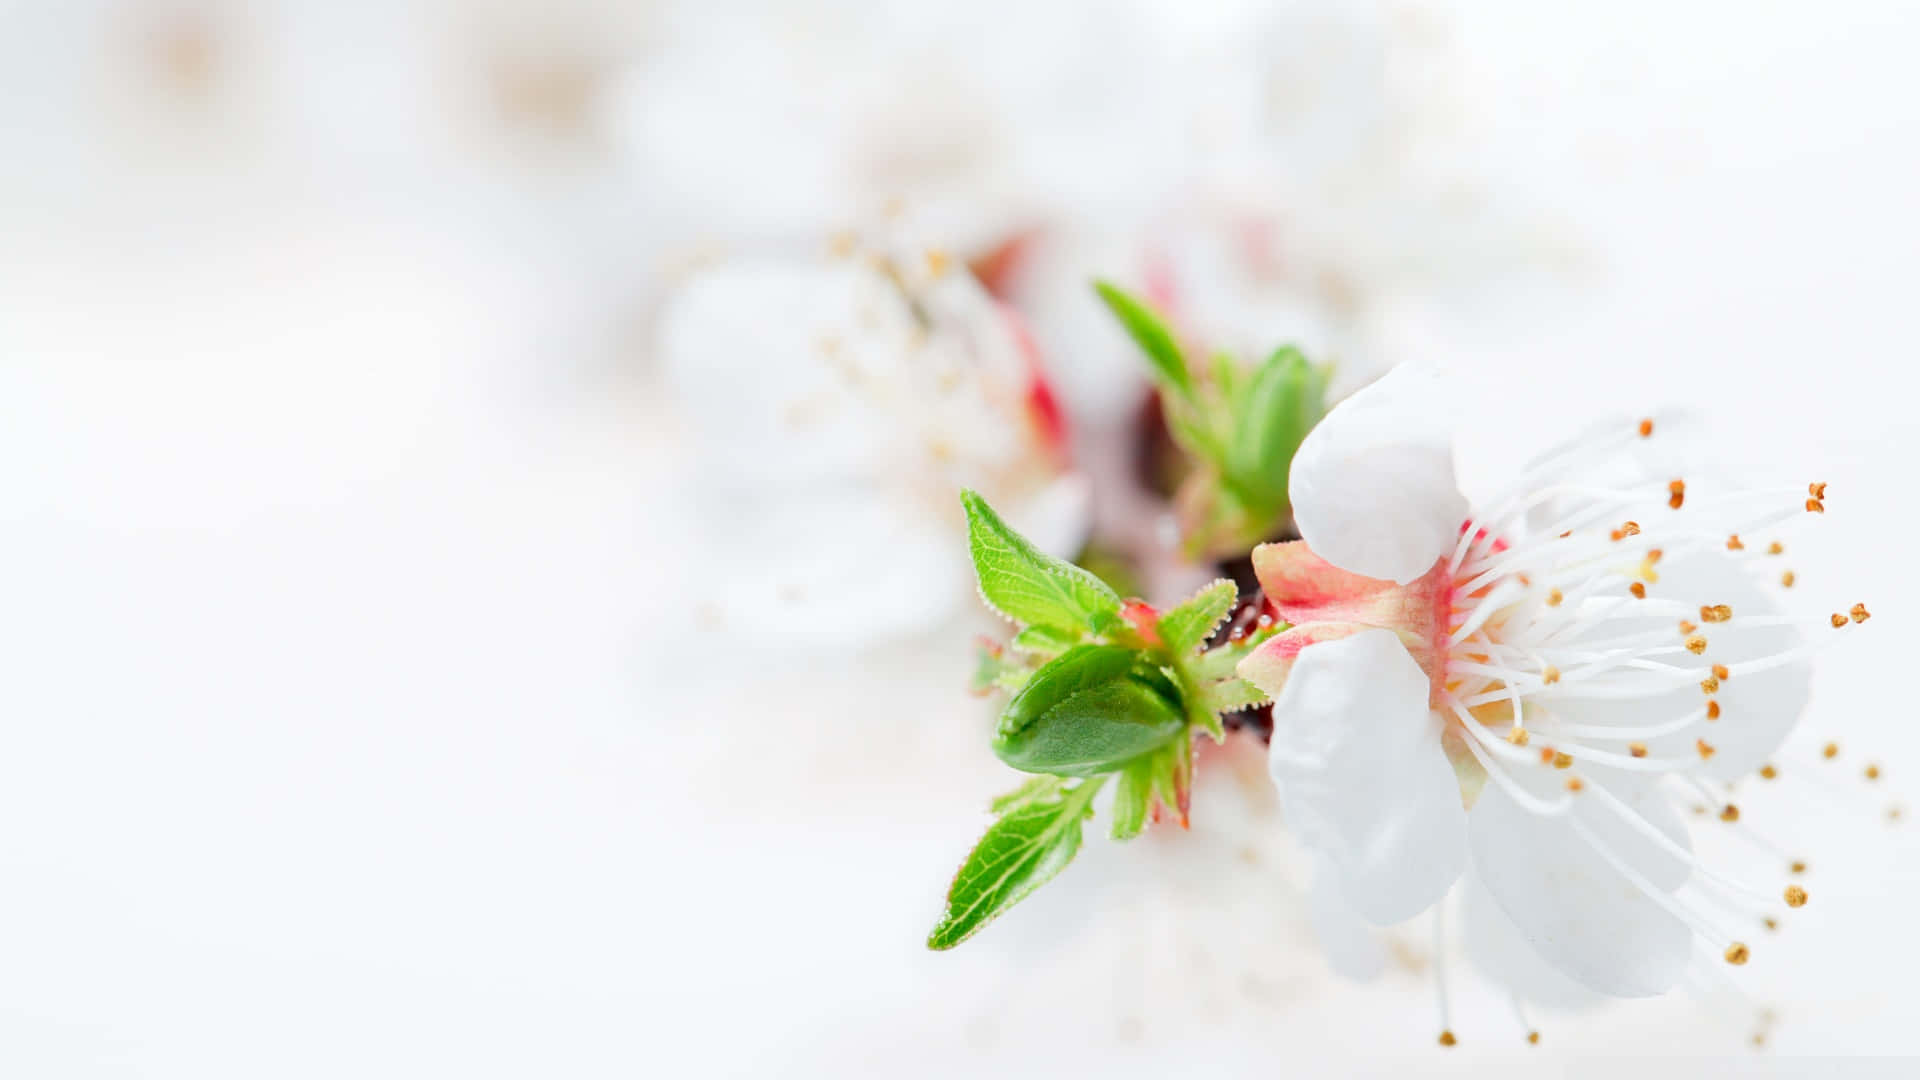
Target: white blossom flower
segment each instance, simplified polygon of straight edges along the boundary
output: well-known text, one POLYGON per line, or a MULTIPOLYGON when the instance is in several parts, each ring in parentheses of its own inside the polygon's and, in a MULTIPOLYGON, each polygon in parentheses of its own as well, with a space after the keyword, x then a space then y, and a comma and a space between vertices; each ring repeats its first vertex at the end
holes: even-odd
POLYGON ((1807 899, 1799 885, 1757 887, 1697 860, 1669 793, 1683 790, 1719 806, 1712 784, 1763 769, 1807 704, 1813 631, 1833 635, 1869 618, 1865 606, 1809 621, 1785 614, 1756 572, 1781 546, 1760 539, 1790 519, 1824 511, 1825 488, 1713 491, 1671 473, 1606 484, 1590 479, 1654 445, 1656 420, 1624 421, 1594 430, 1528 466, 1508 493, 1472 510, 1454 484, 1443 383, 1430 369, 1400 368, 1335 408, 1299 449, 1290 474, 1300 541, 1259 547, 1254 562, 1269 602, 1290 627, 1241 664, 1241 673, 1275 697, 1270 766, 1286 819, 1353 910, 1372 924, 1393 924, 1434 907, 1465 872, 1483 955, 1480 966, 1545 997, 1534 960, 1504 936, 1515 930, 1548 969, 1601 996, 1654 996, 1676 985, 1701 942, 1735 965, 1749 956, 1741 931, 1807 899))
POLYGON ((1060 416, 1039 361, 1013 318, 938 251, 895 258, 848 247, 838 252, 745 255, 698 273, 674 296, 662 318, 658 342, 672 405, 690 428, 694 452, 686 479, 698 562, 715 564, 698 576, 702 603, 725 630, 745 628, 818 646, 875 641, 929 628, 955 611, 969 596, 957 491, 964 487, 987 491, 1026 535, 1051 552, 1071 556, 1085 537, 1087 486, 1067 465, 1060 416))

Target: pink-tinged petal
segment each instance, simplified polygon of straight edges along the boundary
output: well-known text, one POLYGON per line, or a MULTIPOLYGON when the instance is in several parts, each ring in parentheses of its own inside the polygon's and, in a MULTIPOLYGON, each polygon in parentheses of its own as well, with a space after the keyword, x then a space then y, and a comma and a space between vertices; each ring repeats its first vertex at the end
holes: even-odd
POLYGON ((1295 521, 1307 545, 1330 563, 1355 574, 1407 584, 1427 573, 1437 560, 1450 553, 1470 510, 1456 486, 1443 385, 1433 369, 1410 365, 1399 367, 1334 408, 1306 438, 1292 461, 1289 483, 1295 521))
POLYGON ((1302 541, 1262 544, 1252 552, 1253 565, 1264 594, 1284 622, 1296 625, 1316 623, 1353 623, 1396 630, 1419 665, 1431 675, 1436 672, 1434 661, 1445 630, 1450 587, 1444 562, 1436 560, 1427 573, 1407 585, 1351 573, 1323 560, 1302 541))
POLYGON ((1237 673, 1272 698, 1279 698, 1302 650, 1310 645, 1339 640, 1374 628, 1364 624, 1327 622, 1295 625, 1270 638, 1237 664, 1237 673))
POLYGON ((1420 913, 1446 892, 1467 861, 1466 820, 1454 774, 1441 747, 1439 721, 1428 709, 1430 681, 1391 631, 1369 629, 1299 649, 1275 700, 1269 762, 1287 823, 1303 843, 1323 857, 1353 909, 1370 922, 1388 926, 1420 913))
MULTIPOLYGON (((1514 800, 1500 784, 1487 785, 1469 816, 1475 874, 1531 946, 1553 967, 1586 988, 1614 997, 1642 997, 1662 994, 1676 985, 1690 960, 1692 935, 1687 925, 1646 894, 1575 830, 1568 817, 1574 817, 1650 885, 1671 891, 1684 883, 1691 869, 1611 812, 1595 792, 1580 796, 1565 816, 1538 816, 1514 800)), ((1682 847, 1688 844, 1685 826, 1656 787, 1614 783, 1608 789, 1682 847)), ((1592 773, 1589 784, 1602 783, 1592 773)))

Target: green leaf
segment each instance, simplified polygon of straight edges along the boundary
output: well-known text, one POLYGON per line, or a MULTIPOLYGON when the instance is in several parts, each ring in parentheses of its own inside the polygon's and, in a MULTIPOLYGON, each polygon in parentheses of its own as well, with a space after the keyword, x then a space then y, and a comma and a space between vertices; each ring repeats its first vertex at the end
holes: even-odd
POLYGON ((1009 527, 977 493, 963 490, 962 499, 968 520, 970 548, 982 597, 999 613, 1016 621, 1057 630, 1074 637, 1084 632, 1101 633, 1117 622, 1121 601, 1117 594, 1096 576, 1041 551, 1009 527))
POLYGON ((926 942, 931 950, 952 949, 1058 874, 1077 855, 1091 801, 1105 779, 1096 777, 1060 794, 1031 799, 1014 806, 987 830, 958 871, 948 891, 946 910, 926 942))
POLYGON ((1169 678, 1133 649, 1115 645, 1079 645, 1043 666, 1003 710, 992 746, 1003 762, 1021 771, 1065 775, 1087 775, 1108 770, 1168 743, 1186 727, 1181 693, 1169 678))
POLYGON ((1077 643, 1077 637, 1044 626, 1034 625, 1021 630, 1012 640, 1012 647, 1026 654, 1050 658, 1056 656, 1077 643))
POLYGON ((1194 388, 1191 375, 1172 334, 1160 319, 1142 302, 1110 283, 1096 281, 1095 289, 1145 354, 1161 381, 1185 397, 1192 397, 1194 388))
POLYGON ((1063 782, 1058 776, 1038 775, 1030 778, 1013 791, 995 798, 990 805, 990 811, 996 815, 1003 815, 1014 809, 1036 802, 1046 801, 1057 797, 1062 788, 1063 782))
POLYGON ((1146 822, 1152 791, 1155 756, 1150 755, 1131 762, 1118 773, 1114 800, 1112 806, 1111 836, 1117 840, 1130 839, 1140 833, 1146 822))
POLYGON ((1321 376, 1298 349, 1289 346, 1276 350, 1256 372, 1239 403, 1225 467, 1230 482, 1244 499, 1265 511, 1276 513, 1287 505, 1287 480, 1293 454, 1322 414, 1324 393, 1321 376))
POLYGON ((1183 657, 1203 642, 1231 612, 1237 599, 1237 588, 1231 580, 1221 578, 1209 584, 1159 618, 1158 630, 1164 645, 1177 657, 1183 657))

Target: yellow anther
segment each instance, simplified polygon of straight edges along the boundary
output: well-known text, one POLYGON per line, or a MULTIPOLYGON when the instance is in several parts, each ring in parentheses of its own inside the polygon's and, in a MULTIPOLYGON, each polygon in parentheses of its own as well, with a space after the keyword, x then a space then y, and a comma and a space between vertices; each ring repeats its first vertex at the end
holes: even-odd
POLYGON ((1794 908, 1799 908, 1805 905, 1808 899, 1808 895, 1805 889, 1796 884, 1787 886, 1784 892, 1784 899, 1788 906, 1794 908))
POLYGON ((1645 557, 1646 563, 1650 565, 1658 563, 1662 558, 1664 553, 1663 549, 1656 548, 1647 550, 1645 557))
POLYGON ((1713 676, 1717 680, 1724 681, 1730 678, 1730 673, 1728 668, 1723 664, 1713 664, 1712 669, 1713 676))
POLYGON ((937 248, 925 251, 925 259, 928 271, 931 276, 937 278, 943 276, 952 261, 946 251, 937 248))
POLYGON ((1771 916, 1763 917, 1763 923, 1767 930, 1772 931, 1777 931, 1779 925, 1777 920, 1771 916))
POLYGON ((1647 756, 1648 752, 1647 746, 1643 743, 1637 742, 1629 743, 1628 749, 1632 757, 1637 758, 1643 758, 1647 756))
POLYGON ((1520 727, 1514 727, 1506 737, 1507 741, 1516 746, 1523 747, 1529 744, 1530 738, 1528 731, 1520 727))
POLYGON ((1555 757, 1555 752, 1549 747, 1542 747, 1539 753, 1540 762, 1543 764, 1551 763, 1555 757))
POLYGON ((1793 860, 1790 864, 1790 872, 1796 875, 1804 874, 1807 870, 1807 863, 1802 860, 1793 860))
POLYGON ((1805 501, 1805 510, 1812 513, 1824 513, 1825 509, 1824 503, 1817 499, 1810 498, 1805 501))
POLYGON ((1762 766, 1759 772, 1761 778, 1770 780, 1778 777, 1778 771, 1776 767, 1770 763, 1762 766))
POLYGON ((1808 484, 1808 493, 1811 498, 1818 500, 1824 500, 1827 484, 1823 482, 1816 482, 1808 484))
POLYGON ((1826 759, 1830 760, 1836 757, 1839 751, 1839 747, 1837 742, 1829 742, 1822 748, 1822 756, 1826 759))
POLYGON ((1697 628, 1695 624, 1685 620, 1681 620, 1679 624, 1679 630, 1682 635, 1688 635, 1693 633, 1697 628))
POLYGON ((1734 965, 1744 965, 1750 957, 1748 946, 1740 942, 1734 942, 1725 950, 1724 957, 1727 962, 1734 965))
POLYGON ((1711 695, 1717 692, 1720 687, 1719 680, 1715 677, 1710 677, 1701 681, 1700 686, 1705 694, 1711 695))
POLYGON ((1541 675, 1543 685, 1550 685, 1558 683, 1561 678, 1561 673, 1557 667, 1553 665, 1548 665, 1542 670, 1541 675))
POLYGON ((1646 588, 1644 583, 1640 582, 1633 582, 1628 589, 1635 598, 1644 599, 1646 595, 1646 588))
POLYGON ((1836 613, 1830 616, 1830 621, 1833 628, 1844 628, 1848 623, 1848 616, 1836 613))
POLYGON ((1654 425, 1652 419, 1648 418, 1640 421, 1638 425, 1638 434, 1644 438, 1652 436, 1654 425))
POLYGON ((1707 707, 1706 716, 1709 721, 1717 721, 1721 715, 1722 709, 1718 701, 1714 700, 1709 700, 1707 707))
POLYGON ((1872 781, 1879 779, 1881 771, 1877 764, 1868 764, 1864 770, 1864 775, 1867 780, 1872 781))
POLYGON ((1780 582, 1783 587, 1792 587, 1796 579, 1794 572, 1790 570, 1784 572, 1781 576, 1780 582))
POLYGON ((1721 821, 1729 823, 1738 822, 1740 815, 1740 811, 1736 805, 1729 803, 1724 806, 1720 812, 1719 817, 1721 821))
POLYGON ((1584 786, 1584 781, 1577 776, 1567 778, 1566 785, 1567 790, 1572 793, 1577 793, 1583 790, 1584 786))
POLYGON ((1784 546, 1780 541, 1775 541, 1770 543, 1767 550, 1769 555, 1778 555, 1784 553, 1784 546))
POLYGON ((1703 622, 1712 623, 1725 622, 1730 620, 1733 614, 1729 605, 1721 604, 1717 605, 1703 605, 1700 609, 1700 617, 1703 622))
POLYGON ((1745 546, 1737 534, 1729 535, 1726 545, 1727 549, 1736 551, 1743 550, 1745 546))
POLYGON ((1557 769, 1566 769, 1572 766, 1573 760, 1570 755, 1563 752, 1556 751, 1552 753, 1551 760, 1552 766, 1557 769))
POLYGON ((1858 623, 1863 623, 1872 616, 1863 603, 1857 603, 1849 610, 1849 615, 1853 622, 1858 623))
POLYGON ((1529 1045, 1537 1045, 1540 1040, 1540 1033, 1537 1031, 1530 1031, 1527 1035, 1527 1041, 1529 1045))
POLYGON ((1547 606, 1557 606, 1561 604, 1564 598, 1561 590, 1556 588, 1550 590, 1546 599, 1547 606))
POLYGON ((1703 760, 1711 758, 1717 749, 1703 739, 1696 740, 1696 748, 1699 755, 1703 760))
POLYGON ((1449 1030, 1443 1030, 1438 1037, 1438 1044, 1444 1047, 1452 1047, 1456 1045, 1457 1040, 1454 1034, 1449 1030))
POLYGON ((1697 655, 1702 654, 1705 650, 1707 646, 1707 640, 1703 637, 1695 635, 1687 638, 1685 642, 1685 647, 1691 652, 1697 655))

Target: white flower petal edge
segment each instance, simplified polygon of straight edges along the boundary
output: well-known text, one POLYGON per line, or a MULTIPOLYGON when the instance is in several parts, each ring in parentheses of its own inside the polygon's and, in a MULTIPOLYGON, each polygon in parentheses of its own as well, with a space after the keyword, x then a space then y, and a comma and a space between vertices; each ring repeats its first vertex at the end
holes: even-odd
POLYGON ((1517 1002, 1522 1001, 1558 1010, 1586 1009, 1604 1002, 1605 998, 1568 977, 1542 957, 1488 891, 1476 873, 1468 873, 1460 900, 1463 944, 1468 960, 1491 982, 1509 991, 1517 1002))
POLYGON ((1368 630, 1302 650, 1275 702, 1269 768, 1278 789, 1285 818, 1302 842, 1323 856, 1342 893, 1362 917, 1381 926, 1400 922, 1426 909, 1445 893, 1467 862, 1466 818, 1455 774, 1439 744, 1440 721, 1428 710, 1429 679, 1390 630, 1368 630))
POLYGON ((1619 998, 1661 995, 1678 983, 1692 956, 1692 933, 1688 925, 1657 901, 1643 885, 1669 894, 1687 880, 1690 868, 1600 804, 1608 796, 1619 799, 1683 849, 1690 850, 1684 824, 1653 785, 1608 787, 1596 777, 1589 777, 1590 791, 1559 816, 1545 816, 1524 808, 1499 785, 1488 785, 1469 817, 1476 877, 1542 958, 1565 975, 1591 990, 1619 998))
POLYGON ((1324 866, 1317 869, 1307 897, 1309 922, 1335 974, 1357 981, 1371 981, 1384 971, 1387 959, 1386 946, 1377 929, 1356 915, 1352 906, 1340 889, 1335 871, 1324 866))
POLYGON ((1350 573, 1407 584, 1422 575, 1451 550, 1470 509, 1455 483, 1445 388, 1437 371, 1425 366, 1405 364, 1336 406, 1306 438, 1292 461, 1289 483, 1295 521, 1309 548, 1330 563, 1350 573))

